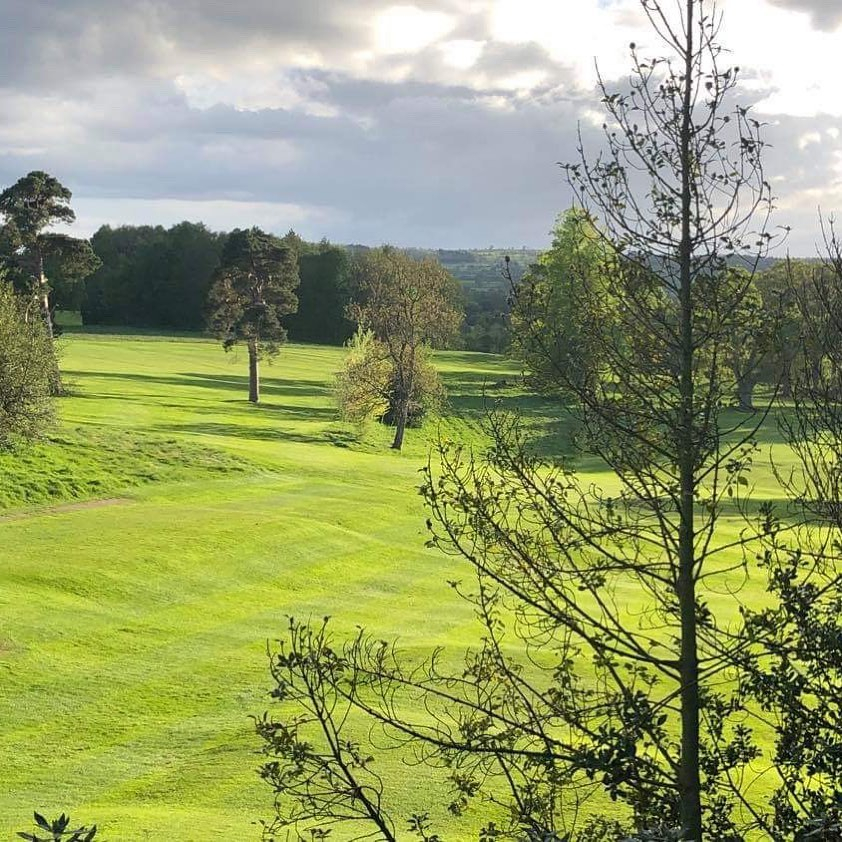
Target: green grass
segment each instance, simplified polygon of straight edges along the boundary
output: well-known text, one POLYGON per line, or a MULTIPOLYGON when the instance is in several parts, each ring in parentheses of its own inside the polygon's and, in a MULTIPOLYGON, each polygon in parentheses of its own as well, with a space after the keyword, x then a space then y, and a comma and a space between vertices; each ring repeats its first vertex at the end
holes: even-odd
MULTIPOLYGON (((390 431, 374 425, 361 439, 337 419, 329 388, 342 354, 340 349, 290 345, 264 374, 262 406, 246 402, 245 357, 226 356, 212 341, 191 337, 71 333, 64 338, 63 370, 71 395, 60 400, 61 426, 35 448, 0 456, 0 688, 0 747, 4 785, 0 790, 0 838, 26 827, 33 808, 49 814, 68 809, 78 821, 99 823, 107 840, 257 840, 257 820, 271 815, 272 795, 256 776, 258 743, 249 717, 269 708, 266 642, 283 634, 286 615, 332 617, 341 632, 361 624, 421 655, 440 643, 455 661, 476 632, 470 609, 456 599, 445 582, 467 572, 452 560, 424 548, 426 514, 417 492, 418 472, 437 433, 479 444, 481 412, 490 400, 521 408, 544 453, 562 451, 570 433, 553 405, 519 391, 511 364, 493 356, 452 352, 437 357, 450 393, 451 410, 441 423, 410 431, 402 455, 389 451, 390 431)), ((441 817, 443 797, 434 780, 390 760, 396 800, 404 810, 427 809, 441 817)), ((775 494, 768 473, 757 471, 759 496, 775 494)), ((760 580, 751 582, 743 596, 761 598, 760 580)), ((716 610, 733 610, 724 594, 713 598, 716 610)))
MULTIPOLYGON (((0 838, 26 827, 33 808, 48 813, 69 809, 80 821, 100 823, 108 840, 259 839, 256 821, 271 814, 272 795, 256 776, 258 744, 249 717, 269 707, 266 641, 282 635, 286 615, 335 615, 338 629, 350 630, 360 622, 420 653, 439 643, 459 649, 471 638, 472 617, 445 585, 452 562, 425 548, 424 511, 415 487, 434 429, 410 430, 404 454, 388 451, 389 430, 373 427, 360 442, 337 418, 329 390, 342 350, 290 346, 264 375, 263 404, 255 408, 246 401, 244 363, 208 340, 76 334, 64 337, 63 367, 71 395, 59 402, 62 425, 43 443, 29 450, 0 456, 3 483, 0 518, 0 746, 4 784, 0 792, 0 838)), ((512 375, 505 363, 494 357, 453 353, 440 359, 463 422, 447 421, 448 432, 475 436, 482 386, 512 375)), ((414 771, 397 768, 401 798, 408 807, 441 800, 414 771)))

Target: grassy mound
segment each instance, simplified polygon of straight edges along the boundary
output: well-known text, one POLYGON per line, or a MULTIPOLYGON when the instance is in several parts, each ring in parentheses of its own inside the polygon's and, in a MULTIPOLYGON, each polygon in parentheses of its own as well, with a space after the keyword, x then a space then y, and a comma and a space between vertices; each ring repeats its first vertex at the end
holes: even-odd
POLYGON ((65 427, 36 444, 12 451, 0 452, 0 476, 4 477, 0 491, 0 510, 103 497, 127 491, 151 482, 180 481, 191 477, 197 479, 247 471, 247 463, 222 451, 193 445, 176 439, 125 431, 111 431, 87 426, 65 427))

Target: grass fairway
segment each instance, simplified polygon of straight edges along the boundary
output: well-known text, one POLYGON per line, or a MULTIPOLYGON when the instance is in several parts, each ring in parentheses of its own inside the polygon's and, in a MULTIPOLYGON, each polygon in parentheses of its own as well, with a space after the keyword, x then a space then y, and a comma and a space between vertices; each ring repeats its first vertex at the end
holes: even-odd
MULTIPOLYGON (((256 775, 258 745, 249 716, 267 709, 266 641, 283 633, 286 615, 334 615, 341 630, 365 623, 421 652, 438 643, 466 643, 471 619, 445 584, 451 562, 424 548, 424 511, 415 487, 432 431, 409 431, 407 450, 401 456, 388 450, 389 430, 374 430, 361 445, 336 418, 328 387, 342 357, 339 349, 288 347, 276 365, 265 370, 264 405, 252 408, 245 399, 245 359, 233 360, 211 341, 79 334, 66 338, 63 365, 72 396, 60 400, 61 426, 48 441, 23 454, 1 455, 0 674, 0 746, 4 784, 0 791, 0 839, 27 827, 33 808, 49 814, 68 809, 76 819, 99 823, 110 840, 259 839, 258 818, 270 816, 272 795, 256 775)), ((471 436, 483 382, 501 378, 507 366, 495 358, 453 353, 440 359, 455 403, 467 420, 446 422, 451 430, 471 436)), ((400 797, 410 807, 441 801, 415 771, 403 770, 400 797)))
MULTIPOLYGON (((390 431, 376 427, 360 443, 336 417, 329 389, 341 350, 292 345, 264 375, 264 404, 256 408, 246 403, 245 358, 233 359, 212 342, 200 339, 75 334, 65 339, 64 370, 72 395, 60 401, 61 425, 48 441, 24 453, 0 455, 0 541, 0 746, 5 784, 0 791, 0 838, 27 827, 33 808, 49 814, 68 809, 77 820, 101 824, 106 840, 258 840, 257 820, 271 816, 272 795, 256 776, 258 743, 249 717, 268 708, 266 642, 284 633, 285 615, 334 615, 338 631, 363 624, 421 654, 442 643, 457 657, 473 636, 473 617, 446 586, 455 562, 423 548, 425 512, 415 488, 435 429, 410 430, 404 454, 389 451, 390 431)), ((504 359, 449 352, 438 357, 454 406, 441 425, 448 435, 475 438, 485 386, 512 374, 504 359)), ((397 799, 405 811, 425 809, 442 816, 442 794, 424 774, 401 765, 391 770, 397 799)), ((564 429, 547 403, 506 390, 493 392, 521 405, 548 451, 562 447, 564 429)), ((758 497, 774 494, 768 474, 758 472, 758 497)), ((713 595, 713 606, 731 611, 729 597, 713 595)), ((750 600, 763 593, 759 579, 742 596, 750 600)))

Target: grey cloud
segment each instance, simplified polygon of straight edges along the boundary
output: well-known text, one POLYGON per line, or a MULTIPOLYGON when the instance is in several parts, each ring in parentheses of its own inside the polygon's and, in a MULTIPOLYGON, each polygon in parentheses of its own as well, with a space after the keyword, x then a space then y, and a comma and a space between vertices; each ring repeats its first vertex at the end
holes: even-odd
MULTIPOLYGON (((0 81, 0 86, 45 88, 58 83, 64 88, 94 76, 186 71, 195 64, 224 62, 234 55, 253 58, 262 55, 282 62, 296 50, 316 51, 331 59, 369 46, 370 29, 374 15, 391 5, 387 0, 250 0, 236 4, 225 0, 149 0, 141 4, 124 0, 5 0, 0 38, 0 81)), ((423 5, 426 10, 458 11, 460 0, 430 0, 423 5)))
MULTIPOLYGON (((266 108, 247 111, 222 104, 200 110, 173 82, 174 74, 204 61, 225 68, 230 59, 263 46, 280 51, 307 43, 327 54, 357 48, 364 40, 369 19, 387 0, 288 2, 257 0, 237 4, 195 0, 133 4, 100 0, 5 1, 7 24, 0 33, 0 184, 7 184, 35 167, 52 171, 82 198, 188 200, 233 199, 319 209, 326 227, 301 233, 344 241, 448 246, 545 244, 554 216, 571 201, 556 162, 575 158, 577 123, 585 107, 598 107, 591 93, 574 89, 571 75, 534 45, 488 43, 472 77, 463 79, 442 69, 434 46, 411 58, 410 79, 400 83, 354 78, 337 66, 323 70, 278 66, 279 80, 323 107, 323 117, 301 109, 266 108), (526 70, 546 70, 550 83, 525 101, 488 83, 478 91, 475 78, 495 79, 526 70)), ((839 121, 780 118, 770 129, 769 177, 783 176, 778 192, 797 193, 825 186, 837 162, 838 143, 827 132, 839 121), (800 150, 799 139, 809 131, 820 131, 823 141, 800 150)), ((815 212, 803 208, 779 222, 797 226, 791 248, 807 253, 813 248, 815 212)), ((483 39, 487 21, 481 12, 462 18, 453 36, 483 39)), ((597 132, 583 123, 588 149, 599 149, 597 132)), ((391 56, 378 66, 387 73, 409 59, 391 56)), ((437 0, 422 7, 455 10, 459 0, 437 0)), ((230 227, 251 223, 231 210, 230 227)))
POLYGON ((819 28, 831 30, 836 29, 842 22, 842 8, 838 0, 769 0, 775 5, 786 8, 810 13, 815 23, 819 28))

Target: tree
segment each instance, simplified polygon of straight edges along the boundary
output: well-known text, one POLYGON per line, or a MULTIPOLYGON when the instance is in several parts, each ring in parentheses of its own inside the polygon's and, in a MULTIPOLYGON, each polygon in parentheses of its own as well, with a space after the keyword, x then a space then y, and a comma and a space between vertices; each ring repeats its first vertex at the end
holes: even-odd
POLYGON ((84 294, 80 306, 84 324, 110 324, 185 330, 199 330, 205 326, 204 308, 225 240, 225 235, 214 233, 201 223, 183 222, 166 229, 160 226, 102 226, 92 237, 92 248, 102 263, 101 267, 86 280, 84 294))
POLYGON ((340 345, 346 342, 353 334, 353 325, 346 315, 351 295, 350 284, 350 257, 344 248, 322 241, 317 244, 309 244, 299 240, 299 272, 301 281, 298 291, 299 304, 297 312, 286 317, 285 324, 292 341, 340 345))
POLYGON ((236 229, 229 234, 209 296, 209 323, 227 351, 240 342, 247 343, 249 358, 249 401, 259 403, 259 360, 264 356, 275 356, 286 339, 286 332, 281 322, 282 316, 294 312, 297 306, 296 289, 299 283, 296 252, 293 245, 255 227, 250 229, 236 229))
POLYGON ((404 253, 389 246, 363 253, 355 262, 352 275, 353 301, 348 313, 362 330, 371 330, 387 356, 393 371, 390 402, 396 430, 392 448, 401 450, 413 400, 416 395, 418 373, 421 369, 420 358, 426 348, 446 343, 458 330, 462 315, 456 304, 458 300, 458 284, 437 261, 429 259, 415 260, 404 253))
MULTIPOLYGON (((773 296, 764 297, 756 278, 741 270, 728 267, 726 283, 735 285, 730 297, 736 302, 737 308, 729 320, 730 330, 726 338, 725 357, 735 382, 738 407, 743 411, 754 412, 754 390, 761 378, 769 360, 775 354, 780 342, 784 323, 780 300, 773 296)), ((774 379, 775 384, 780 381, 779 377, 774 379)))
POLYGON ((44 324, 38 319, 26 319, 26 301, 14 294, 9 285, 0 280, 0 445, 6 446, 20 438, 28 439, 37 437, 53 419, 53 409, 50 394, 51 379, 54 371, 54 351, 44 324))
POLYGON ((792 469, 778 474, 790 504, 783 515, 767 505, 762 511, 762 551, 758 555, 767 573, 770 599, 767 606, 746 611, 752 638, 762 644, 762 657, 751 657, 748 651, 742 660, 742 693, 761 710, 760 717, 774 726, 776 741, 772 760, 779 777, 764 824, 770 839, 837 842, 842 838, 842 652, 842 446, 842 343, 842 245, 832 223, 824 228, 825 254, 819 262, 784 265, 783 276, 800 325, 787 375, 792 394, 779 419, 780 429, 796 460, 792 469))
POLYGON ((0 211, 6 219, 4 237, 6 262, 38 302, 43 320, 49 334, 53 337, 53 310, 50 299, 50 286, 46 268, 50 265, 58 271, 65 281, 82 279, 96 269, 100 262, 92 252, 89 242, 46 230, 57 224, 69 224, 75 220, 75 212, 70 208, 71 191, 52 176, 40 171, 33 171, 0 194, 0 211))
POLYGON ((815 368, 820 352, 817 341, 815 326, 821 322, 821 303, 815 300, 813 279, 817 266, 815 261, 786 259, 777 262, 757 275, 755 285, 762 301, 763 321, 774 325, 772 344, 761 365, 759 371, 762 381, 778 387, 782 397, 791 398, 794 390, 793 375, 807 363, 815 368), (808 314, 815 327, 805 334, 805 320, 808 314))
MULTIPOLYGON (((395 418, 395 392, 399 377, 387 348, 371 331, 358 330, 348 344, 348 352, 342 369, 336 376, 335 393, 343 419, 359 425, 375 419, 393 425, 395 418)), ((408 426, 419 424, 427 413, 438 410, 444 400, 444 388, 435 369, 429 360, 427 349, 421 348, 414 358, 415 370, 411 375, 412 386, 407 417, 408 426)))
MULTIPOLYGON (((624 93, 603 90, 606 150, 593 160, 586 155, 565 170, 581 205, 595 219, 611 258, 611 290, 617 301, 616 325, 587 334, 601 367, 584 377, 569 365, 556 365, 553 374, 574 399, 569 403, 581 426, 579 448, 614 474, 606 488, 580 477, 566 461, 546 464, 534 455, 520 421, 493 411, 487 455, 443 443, 422 488, 431 511, 432 543, 470 566, 476 582, 452 586, 475 607, 484 635, 459 672, 448 672, 437 653, 420 666, 364 630, 347 644, 292 629, 283 686, 304 694, 309 710, 318 700, 307 691, 321 681, 329 699, 378 724, 395 745, 413 744, 421 760, 446 768, 453 788, 452 810, 458 814, 477 793, 501 804, 507 825, 487 825, 480 838, 558 839, 575 829, 579 839, 621 839, 618 823, 635 839, 741 840, 759 821, 738 782, 758 753, 733 691, 740 655, 752 642, 740 620, 739 593, 728 589, 729 578, 753 557, 754 536, 721 527, 725 509, 746 512, 748 479, 761 412, 734 423, 725 415, 733 385, 721 358, 749 285, 731 283, 727 267, 743 259, 749 278, 772 237, 765 229, 772 199, 763 171, 761 127, 744 108, 728 106, 738 72, 720 67, 719 16, 708 0, 685 0, 676 6, 641 0, 641 7, 672 58, 644 60, 632 45, 633 75, 624 93), (595 790, 618 802, 610 816, 595 817, 588 827, 569 827, 569 817, 582 816, 595 790), (708 596, 718 585, 735 600, 733 613, 713 609, 708 596)), ((337 768, 348 762, 342 742, 312 747, 337 768)), ((338 792, 326 818, 337 818, 353 797, 338 792)), ((274 751, 287 759, 297 756, 276 745, 274 751)), ((298 797, 280 781, 275 791, 298 797)))
POLYGON ((616 329, 618 300, 612 288, 614 254, 588 213, 580 209, 572 209, 559 217, 554 230, 552 245, 514 286, 512 293, 511 318, 514 352, 527 368, 535 385, 546 390, 557 391, 575 371, 582 379, 607 377, 606 360, 598 358, 601 345, 597 334, 616 329))

